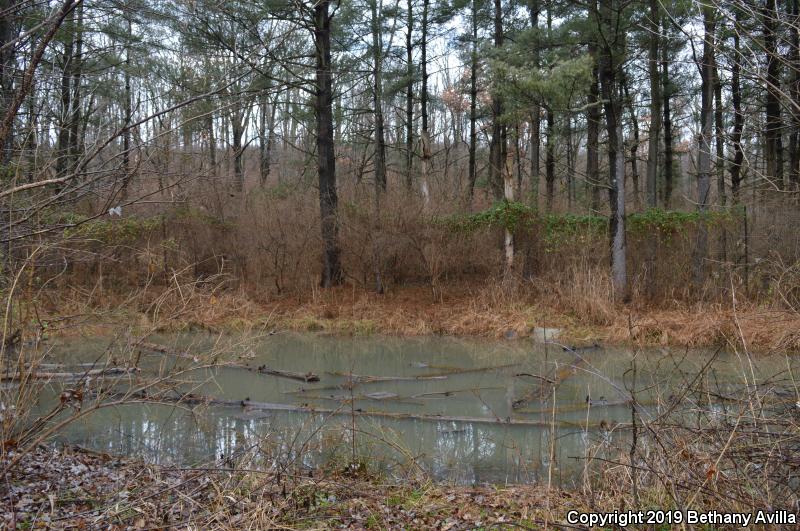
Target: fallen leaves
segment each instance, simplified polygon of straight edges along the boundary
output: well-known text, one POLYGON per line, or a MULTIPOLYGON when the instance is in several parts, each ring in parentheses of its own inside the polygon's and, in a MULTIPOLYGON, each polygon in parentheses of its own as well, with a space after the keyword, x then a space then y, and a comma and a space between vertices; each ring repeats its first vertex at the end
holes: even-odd
MULTIPOLYGON (((0 484, 0 528, 89 529, 101 528, 127 530, 173 527, 180 529, 215 529, 280 527, 286 529, 306 526, 315 521, 314 527, 353 529, 374 528, 411 528, 448 530, 483 527, 525 527, 536 521, 559 521, 576 503, 569 494, 535 486, 495 487, 456 487, 429 483, 417 484, 384 485, 366 474, 326 476, 305 473, 296 475, 222 469, 183 469, 157 466, 73 448, 57 450, 41 447, 22 458, 0 484)), ((14 458, 12 451, 4 459, 14 458)), ((0 461, 0 471, 7 461, 0 461)))

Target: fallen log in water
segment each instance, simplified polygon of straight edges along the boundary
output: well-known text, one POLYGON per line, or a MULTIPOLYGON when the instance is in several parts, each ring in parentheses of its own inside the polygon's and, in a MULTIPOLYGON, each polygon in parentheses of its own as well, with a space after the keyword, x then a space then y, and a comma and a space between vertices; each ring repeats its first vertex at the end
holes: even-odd
POLYGON ((130 368, 107 368, 103 369, 94 369, 78 372, 34 372, 27 374, 4 375, 0 377, 0 381, 19 381, 29 379, 79 379, 87 377, 119 375, 137 372, 140 369, 130 368))
MULTIPOLYGON (((600 399, 588 402, 556 405, 555 410, 555 414, 583 411, 590 409, 603 408, 621 406, 626 406, 631 404, 631 400, 627 400, 623 399, 619 400, 609 401, 600 399)), ((526 414, 553 414, 553 406, 549 407, 536 409, 524 408, 515 409, 517 413, 526 414)), ((640 402, 639 405, 647 405, 649 404, 640 402)))
POLYGON ((368 393, 356 395, 338 394, 340 395, 320 395, 304 394, 303 398, 307 400, 314 400, 333 401, 342 403, 346 403, 369 400, 376 401, 393 401, 394 403, 419 406, 424 405, 424 402, 419 401, 415 401, 408 397, 400 396, 394 393, 384 392, 378 392, 374 393, 368 393))
POLYGON ((246 366, 235 365, 235 368, 240 368, 260 373, 294 380, 304 382, 319 382, 320 378, 316 374, 309 372, 304 374, 295 372, 270 368, 264 365, 254 369, 246 366))
POLYGON ((361 384, 377 382, 404 381, 439 380, 443 380, 447 379, 447 375, 429 375, 407 376, 382 376, 360 375, 335 371, 333 372, 328 372, 328 374, 335 376, 348 378, 353 384, 361 384))
MULTIPOLYGON (((220 362, 215 361, 213 364, 226 368, 238 369, 304 382, 316 382, 320 381, 320 377, 311 372, 303 373, 285 370, 271 368, 265 365, 260 366, 255 368, 250 366, 233 362, 224 361, 220 362)), ((202 359, 187 352, 179 352, 164 346, 153 343, 145 342, 140 342, 138 346, 143 349, 158 353, 172 356, 184 359, 188 359, 196 363, 200 362, 202 359)))
POLYGON ((494 366, 471 368, 463 368, 435 365, 426 365, 420 368, 426 368, 439 370, 440 372, 423 375, 428 377, 445 376, 492 371, 518 366, 520 363, 509 363, 511 364, 506 364, 494 366))
POLYGON ((442 397, 449 397, 461 393, 475 393, 486 390, 502 390, 506 388, 498 385, 493 387, 482 387, 459 389, 450 390, 435 392, 429 392, 414 394, 409 398, 429 398, 441 396, 442 397))
MULTIPOLYGON (((336 409, 320 408, 307 405, 298 405, 252 401, 248 398, 241 400, 231 400, 191 394, 167 399, 176 403, 191 404, 200 404, 225 407, 240 407, 247 410, 274 411, 284 411, 300 413, 345 416, 355 416, 392 419, 397 420, 415 420, 429 422, 457 422, 462 423, 538 427, 550 427, 554 425, 558 428, 571 427, 580 427, 584 425, 578 422, 543 420, 518 419, 507 417, 503 419, 498 418, 405 413, 343 408, 336 409)), ((157 398, 153 400, 164 401, 164 398, 157 398)))

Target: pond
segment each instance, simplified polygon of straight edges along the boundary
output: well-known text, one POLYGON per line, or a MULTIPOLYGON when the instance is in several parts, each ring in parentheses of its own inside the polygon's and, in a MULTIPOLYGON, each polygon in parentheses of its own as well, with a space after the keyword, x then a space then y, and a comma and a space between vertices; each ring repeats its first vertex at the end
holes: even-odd
MULTIPOLYGON (((639 416, 654 416, 701 373, 714 389, 711 395, 734 394, 755 380, 783 378, 796 359, 784 356, 760 357, 755 363, 746 356, 686 350, 653 349, 640 352, 591 345, 567 350, 562 345, 525 340, 491 341, 442 338, 333 337, 311 334, 278 334, 247 338, 193 334, 151 336, 147 342, 164 346, 168 354, 145 348, 132 352, 117 338, 62 339, 47 346, 46 361, 73 365, 100 360, 118 366, 135 364, 143 369, 134 376, 115 377, 114 389, 120 392, 182 369, 178 390, 158 396, 177 397, 189 392, 217 403, 153 404, 145 401, 97 410, 70 424, 57 435, 59 440, 115 454, 132 455, 163 464, 231 466, 237 457, 249 455, 247 466, 344 467, 354 460, 393 476, 420 469, 435 479, 463 484, 549 482, 566 486, 580 483, 589 457, 614 460, 629 437, 632 410, 629 389, 635 389, 639 416), (197 363, 174 353, 185 353, 206 360, 209 352, 238 366, 186 370, 197 363), (298 381, 257 371, 262 367, 318 376, 320 381, 298 381)), ((54 407, 65 383, 49 383, 34 410, 42 412, 54 407)))

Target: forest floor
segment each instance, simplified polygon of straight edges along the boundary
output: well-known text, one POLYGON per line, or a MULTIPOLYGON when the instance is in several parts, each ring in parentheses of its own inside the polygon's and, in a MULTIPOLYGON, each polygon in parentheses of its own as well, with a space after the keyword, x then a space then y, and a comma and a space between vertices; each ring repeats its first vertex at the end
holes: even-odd
POLYGON ((382 295, 344 287, 317 291, 310 297, 287 296, 267 301, 259 301, 246 294, 234 291, 205 292, 197 290, 177 296, 160 294, 127 306, 120 306, 111 299, 90 306, 83 302, 78 304, 62 298, 50 306, 49 313, 66 333, 76 330, 86 333, 86 327, 138 323, 144 328, 155 327, 161 331, 204 329, 215 331, 258 331, 285 330, 317 332, 338 335, 364 335, 381 334, 397 336, 451 335, 513 340, 542 335, 541 328, 558 329, 558 341, 573 343, 600 343, 621 345, 742 348, 743 343, 754 352, 800 351, 800 313, 752 303, 685 303, 676 301, 658 305, 615 305, 593 300, 567 301, 554 297, 521 297, 485 290, 477 291, 455 285, 434 294, 429 287, 410 286, 393 289, 382 295), (64 316, 84 317, 75 321, 64 316))
MULTIPOLYGON (((277 528, 282 529, 438 529, 445 530, 487 528, 532 529, 565 521, 569 509, 589 511, 582 495, 544 486, 474 487, 439 485, 428 482, 387 483, 366 474, 320 473, 297 476, 268 472, 214 468, 183 469, 156 465, 73 447, 57 449, 42 447, 25 454, 3 479, 0 488, 0 527, 6 529, 243 529, 277 528)), ((8 460, 16 457, 12 450, 0 462, 1 471, 8 460)), ((593 501, 601 506, 611 505, 600 496, 593 501)))

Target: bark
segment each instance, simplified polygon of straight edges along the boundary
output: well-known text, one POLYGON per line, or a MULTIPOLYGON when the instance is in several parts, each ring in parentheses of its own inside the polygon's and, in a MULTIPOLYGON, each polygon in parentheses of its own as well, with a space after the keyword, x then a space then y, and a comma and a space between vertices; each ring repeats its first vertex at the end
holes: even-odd
POLYGON ((471 59, 470 86, 470 113, 469 164, 468 187, 468 197, 471 199, 474 193, 474 188, 477 176, 476 160, 477 140, 477 130, 476 126, 477 116, 477 80, 478 58, 478 33, 477 10, 477 0, 472 0, 471 24, 472 28, 471 59))
POLYGON ((430 0, 423 0, 423 7, 422 25, 421 62, 421 114, 422 126, 421 137, 422 159, 422 173, 421 192, 426 206, 430 201, 430 195, 429 184, 431 157, 431 141, 428 126, 428 72, 427 57, 428 35, 428 26, 429 8, 430 0))
POLYGON ((790 12, 790 43, 789 62, 793 71, 790 86, 790 93, 794 104, 792 108, 792 121, 790 137, 790 156, 789 179, 792 186, 796 191, 800 186, 800 8, 798 0, 792 0, 786 4, 790 12))
MULTIPOLYGON (((504 198, 503 183, 503 174, 506 156, 506 125, 501 121, 504 110, 502 98, 499 93, 498 86, 493 86, 492 91, 492 132, 490 148, 490 162, 489 181, 495 200, 504 198)), ((494 47, 500 49, 503 45, 503 23, 502 0, 494 0, 494 47)))
POLYGON ((243 152, 242 139, 244 132, 244 122, 242 114, 240 96, 236 94, 237 103, 230 117, 231 127, 233 156, 234 170, 234 189, 238 192, 242 192, 244 187, 243 160, 243 152))
POLYGON ((774 185, 779 189, 783 189, 784 184, 783 167, 783 150, 781 134, 781 109, 780 102, 781 88, 780 71, 781 59, 778 53, 776 38, 776 29, 779 21, 778 17, 776 0, 766 0, 762 11, 764 30, 764 47, 767 55, 766 120, 766 127, 764 132, 765 142, 766 175, 768 179, 774 179, 774 185))
POLYGON ((262 103, 261 108, 259 131, 259 157, 260 181, 262 186, 266 185, 270 176, 272 168, 272 154, 274 143, 274 128, 277 105, 273 102, 269 102, 269 96, 265 93, 262 103))
POLYGON ((744 154, 742 144, 742 136, 744 124, 744 115, 742 111, 741 64, 741 45, 738 30, 741 26, 742 12, 738 9, 734 9, 736 31, 733 32, 734 44, 734 49, 731 60, 731 98, 734 114, 734 120, 731 140, 734 154, 729 168, 731 180, 731 192, 733 204, 738 204, 740 199, 741 172, 744 159, 744 154))
MULTIPOLYGON (((650 0, 649 27, 650 35, 648 53, 648 70, 650 86, 650 122, 648 136, 648 153, 646 171, 646 202, 648 208, 653 209, 658 206, 657 182, 659 149, 661 126, 661 106, 662 100, 659 68, 660 20, 660 5, 659 0, 650 0)), ((656 293, 656 279, 658 235, 648 238, 645 277, 643 281, 647 298, 653 301, 656 293)))
MULTIPOLYGON (((532 110, 531 115, 531 181, 535 199, 538 204, 538 191, 540 176, 540 147, 541 141, 540 137, 541 125, 541 110, 539 104, 534 104, 532 110)), ((539 0, 531 0, 529 3, 529 9, 531 21, 531 26, 534 30, 538 30, 538 22, 540 9, 539 0)), ((533 59, 535 67, 539 66, 540 44, 537 36, 534 46, 533 55, 533 59)))
POLYGON ((380 28, 380 18, 378 0, 370 0, 373 59, 373 94, 375 147, 374 208, 374 224, 372 237, 373 243, 373 259, 375 278, 375 291, 382 295, 384 291, 380 269, 381 253, 378 239, 380 228, 381 194, 386 191, 387 182, 386 175, 386 161, 384 131, 384 120, 382 106, 383 91, 382 86, 382 68, 383 64, 382 51, 382 42, 380 28))
MULTIPOLYGON (((60 109, 58 127, 55 173, 57 178, 62 178, 67 174, 69 167, 70 134, 71 128, 69 122, 72 116, 71 98, 73 93, 72 88, 72 73, 74 57, 74 35, 70 35, 64 44, 62 59, 62 70, 60 90, 60 109)), ((74 32, 74 11, 71 11, 65 24, 67 31, 74 32)))
POLYGON ((599 94, 597 51, 597 43, 590 43, 589 52, 593 60, 592 79, 588 96, 587 123, 587 144, 586 167, 587 183, 591 191, 591 212, 598 212, 600 208, 600 194, 601 186, 599 168, 599 139, 601 112, 599 94))
POLYGON ((673 142, 671 108, 671 102, 672 88, 670 78, 668 50, 667 29, 669 21, 665 19, 662 25, 664 29, 664 40, 662 41, 661 58, 662 80, 664 147, 664 195, 663 200, 664 208, 668 210, 671 208, 671 203, 673 188, 673 142))
POLYGON ((567 192, 568 210, 571 211, 575 197, 574 182, 574 175, 575 167, 574 163, 575 159, 574 154, 573 139, 572 116, 568 113, 565 117, 565 131, 564 135, 566 144, 566 151, 567 167, 566 182, 567 192))
POLYGON ((622 104, 619 94, 617 74, 619 69, 615 56, 614 44, 622 38, 614 28, 618 27, 612 20, 612 0, 600 0, 600 14, 606 34, 599 64, 599 76, 606 120, 608 143, 609 173, 609 200, 611 211, 610 225, 612 282, 615 299, 619 302, 628 302, 630 298, 626 265, 626 257, 627 253, 625 231, 625 185, 624 172, 625 158, 622 146, 622 126, 621 122, 622 104))
POLYGON ((374 121, 375 151, 375 180, 377 189, 376 193, 386 190, 387 185, 386 172, 386 152, 384 128, 384 118, 382 104, 383 97, 382 78, 382 70, 383 64, 381 35, 377 0, 371 0, 370 5, 372 20, 373 76, 373 99, 374 121))
POLYGON ((646 172, 647 206, 652 209, 657 207, 657 183, 658 161, 661 126, 661 90, 659 70, 658 66, 660 37, 660 5, 659 0, 650 0, 649 28, 650 34, 648 60, 648 70, 650 85, 650 124, 648 136, 648 155, 646 172))
POLYGON ((622 80, 626 104, 631 123, 632 135, 630 142, 630 154, 631 176, 633 187, 633 196, 634 204, 638 210, 641 206, 641 199, 639 182, 638 159, 638 154, 640 143, 640 134, 638 120, 633 104, 633 100, 630 94, 628 76, 623 73, 622 80))
POLYGON ((407 5, 406 59, 406 74, 407 78, 406 95, 406 153, 406 157, 405 161, 406 165, 406 186, 408 193, 413 189, 413 167, 414 145, 413 102, 414 75, 413 52, 413 28, 414 24, 413 9, 413 0, 408 0, 407 5))
POLYGON ((714 96, 714 112, 715 134, 716 159, 715 164, 717 187, 717 194, 719 203, 723 207, 727 204, 726 189, 725 185, 724 144, 723 104, 722 97, 722 86, 717 66, 715 61, 713 70, 714 96))
MULTIPOLYGON (((506 227, 504 233, 505 267, 505 275, 513 274, 515 249, 514 235, 510 228, 506 227)), ((514 182, 512 170, 512 164, 511 157, 507 155, 504 166, 503 176, 504 188, 504 201, 509 202, 514 201, 514 182)))
POLYGON ((545 175, 546 185, 546 207, 548 212, 552 212, 554 204, 555 170, 555 118, 554 113, 551 108, 547 108, 546 115, 546 142, 545 146, 546 156, 545 167, 546 171, 545 175))
POLYGON ((73 171, 77 165, 79 155, 82 148, 82 142, 79 134, 81 122, 82 100, 83 50, 84 20, 84 4, 82 1, 77 8, 77 23, 75 43, 75 53, 73 66, 71 70, 72 80, 71 87, 73 92, 71 99, 69 142, 69 170, 73 171))
POLYGON ((120 194, 123 201, 126 199, 132 171, 130 159, 131 141, 131 132, 130 128, 132 117, 132 104, 131 81, 131 56, 132 22, 129 16, 127 20, 126 50, 124 72, 124 121, 123 140, 123 161, 122 163, 124 175, 120 194))
POLYGON ((214 120, 213 111, 209 110, 205 117, 205 127, 208 135, 209 153, 209 158, 212 170, 212 173, 216 173, 217 160, 216 151, 216 139, 214 125, 214 120))
POLYGON ((708 234, 707 225, 703 217, 708 209, 710 189, 711 169, 711 146, 714 122, 714 54, 715 16, 712 7, 704 7, 703 11, 704 19, 704 34, 703 55, 701 61, 698 65, 701 77, 701 130, 698 140, 697 187, 697 208, 700 215, 693 258, 693 278, 696 289, 701 287, 705 280, 705 266, 708 250, 708 234))
MULTIPOLYGON (((0 116, 4 116, 12 100, 13 88, 13 77, 15 62, 15 54, 16 46, 10 45, 6 49, 5 45, 11 42, 15 37, 15 11, 18 0, 0 0, 0 13, 5 13, 0 18, 0 116)), ((6 164, 10 162, 12 154, 12 146, 13 142, 12 135, 8 135, 5 142, 0 148, 3 152, 0 156, 0 164, 6 164)))
POLYGON ((329 13, 330 0, 321 0, 314 6, 314 35, 316 66, 315 84, 316 96, 315 106, 317 155, 322 239, 324 247, 321 286, 325 288, 340 284, 343 280, 338 243, 338 226, 337 219, 338 199, 336 185, 336 175, 333 130, 333 86, 331 58, 331 17, 329 13))

